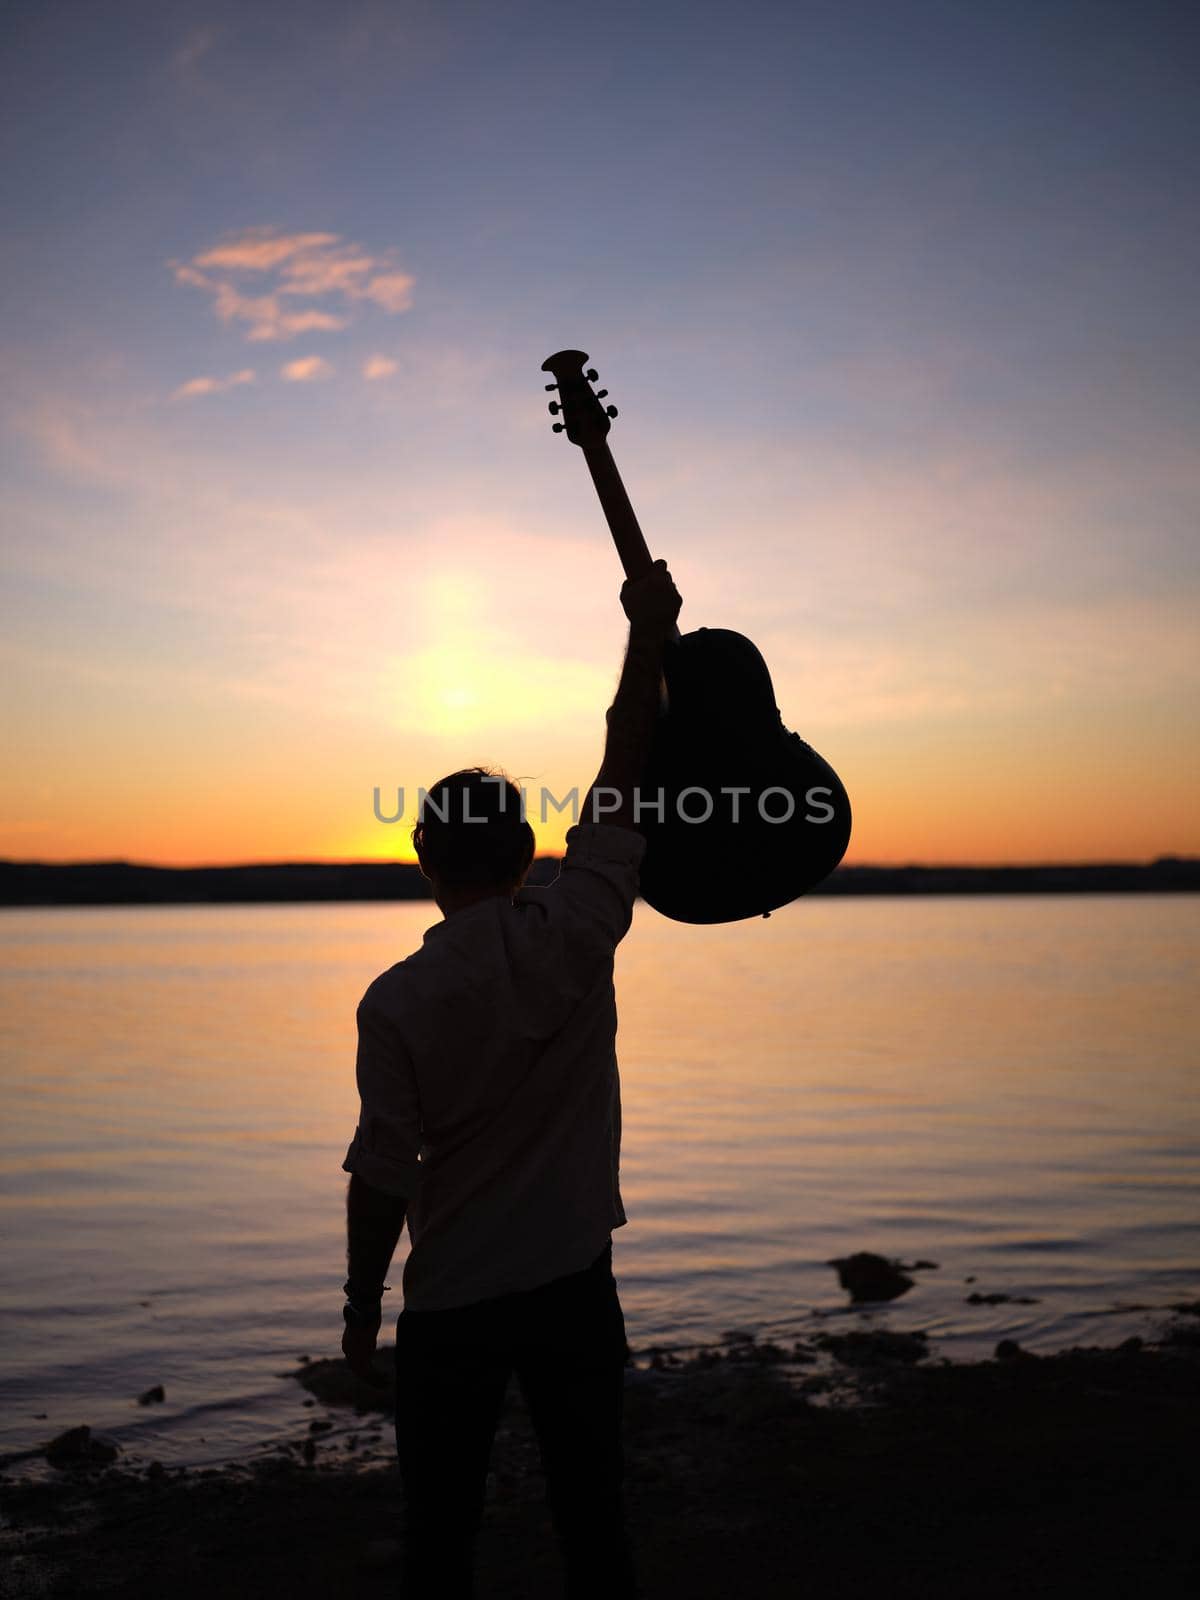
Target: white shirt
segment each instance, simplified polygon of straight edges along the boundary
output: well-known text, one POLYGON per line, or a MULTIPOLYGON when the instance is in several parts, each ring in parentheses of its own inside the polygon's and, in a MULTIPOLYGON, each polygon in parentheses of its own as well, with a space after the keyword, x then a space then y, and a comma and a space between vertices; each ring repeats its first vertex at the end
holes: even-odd
POLYGON ((645 840, 637 831, 603 824, 577 824, 569 830, 560 875, 553 884, 480 901, 427 930, 421 948, 374 980, 358 1005, 357 1081, 362 1105, 358 1127, 342 1167, 376 1188, 406 1199, 411 1249, 402 1276, 406 1308, 442 1309, 533 1287, 588 1266, 626 1219, 619 1190, 620 1108, 613 967, 614 949, 630 925, 645 840))

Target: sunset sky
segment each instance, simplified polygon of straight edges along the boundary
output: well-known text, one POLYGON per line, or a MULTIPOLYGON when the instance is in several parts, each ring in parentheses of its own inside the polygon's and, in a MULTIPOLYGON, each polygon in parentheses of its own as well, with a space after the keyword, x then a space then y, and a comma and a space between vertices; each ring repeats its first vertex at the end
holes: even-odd
MULTIPOLYGON (((587 350, 621 413, 610 442, 654 554, 668 557, 685 602, 681 625, 735 627, 764 650, 785 720, 839 768, 855 804, 851 861, 1051 861, 1200 853, 1197 291, 1200 275, 1198 11, 1183 3, 764 3, 459 3, 17 3, 6 7, 3 44, 2 483, 4 786, 0 854, 21 859, 125 858, 166 864, 406 856, 408 827, 377 824, 371 801, 481 761, 558 792, 593 778, 624 638, 619 567, 579 451, 550 431, 540 361, 563 345, 587 350)), ((560 819, 536 830, 542 850, 561 849, 560 819)))

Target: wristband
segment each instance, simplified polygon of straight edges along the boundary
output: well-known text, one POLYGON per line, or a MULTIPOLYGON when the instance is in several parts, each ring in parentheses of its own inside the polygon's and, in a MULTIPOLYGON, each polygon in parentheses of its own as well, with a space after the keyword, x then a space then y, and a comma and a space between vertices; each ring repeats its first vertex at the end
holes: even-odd
POLYGON ((382 1294, 389 1291, 389 1286, 382 1285, 374 1292, 361 1288, 348 1279, 342 1288, 346 1298, 344 1321, 367 1325, 381 1320, 382 1312, 382 1294))

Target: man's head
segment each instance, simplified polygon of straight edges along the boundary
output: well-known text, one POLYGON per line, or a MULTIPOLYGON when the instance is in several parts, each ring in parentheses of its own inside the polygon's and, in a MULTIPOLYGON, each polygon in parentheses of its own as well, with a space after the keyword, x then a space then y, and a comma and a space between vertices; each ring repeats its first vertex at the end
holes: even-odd
POLYGON ((429 879, 440 902, 446 890, 455 899, 512 892, 521 884, 533 859, 534 831, 523 818, 520 791, 504 774, 477 767, 455 772, 429 788, 411 837, 422 872, 429 879))

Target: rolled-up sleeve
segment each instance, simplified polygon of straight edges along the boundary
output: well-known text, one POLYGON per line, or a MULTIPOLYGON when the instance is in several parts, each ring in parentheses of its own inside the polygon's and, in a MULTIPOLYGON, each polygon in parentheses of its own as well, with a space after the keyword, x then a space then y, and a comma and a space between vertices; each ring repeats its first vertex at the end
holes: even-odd
POLYGON ((646 849, 646 841, 640 833, 629 828, 595 823, 579 823, 568 830, 560 875, 555 885, 576 911, 583 915, 616 946, 628 930, 637 893, 640 865, 646 849))
POLYGON ((356 1073, 360 1102, 359 1123, 341 1169, 358 1175, 372 1187, 399 1198, 411 1198, 419 1180, 419 1156, 422 1140, 420 1108, 415 1075, 398 1027, 367 994, 357 1007, 358 1039, 356 1073))

